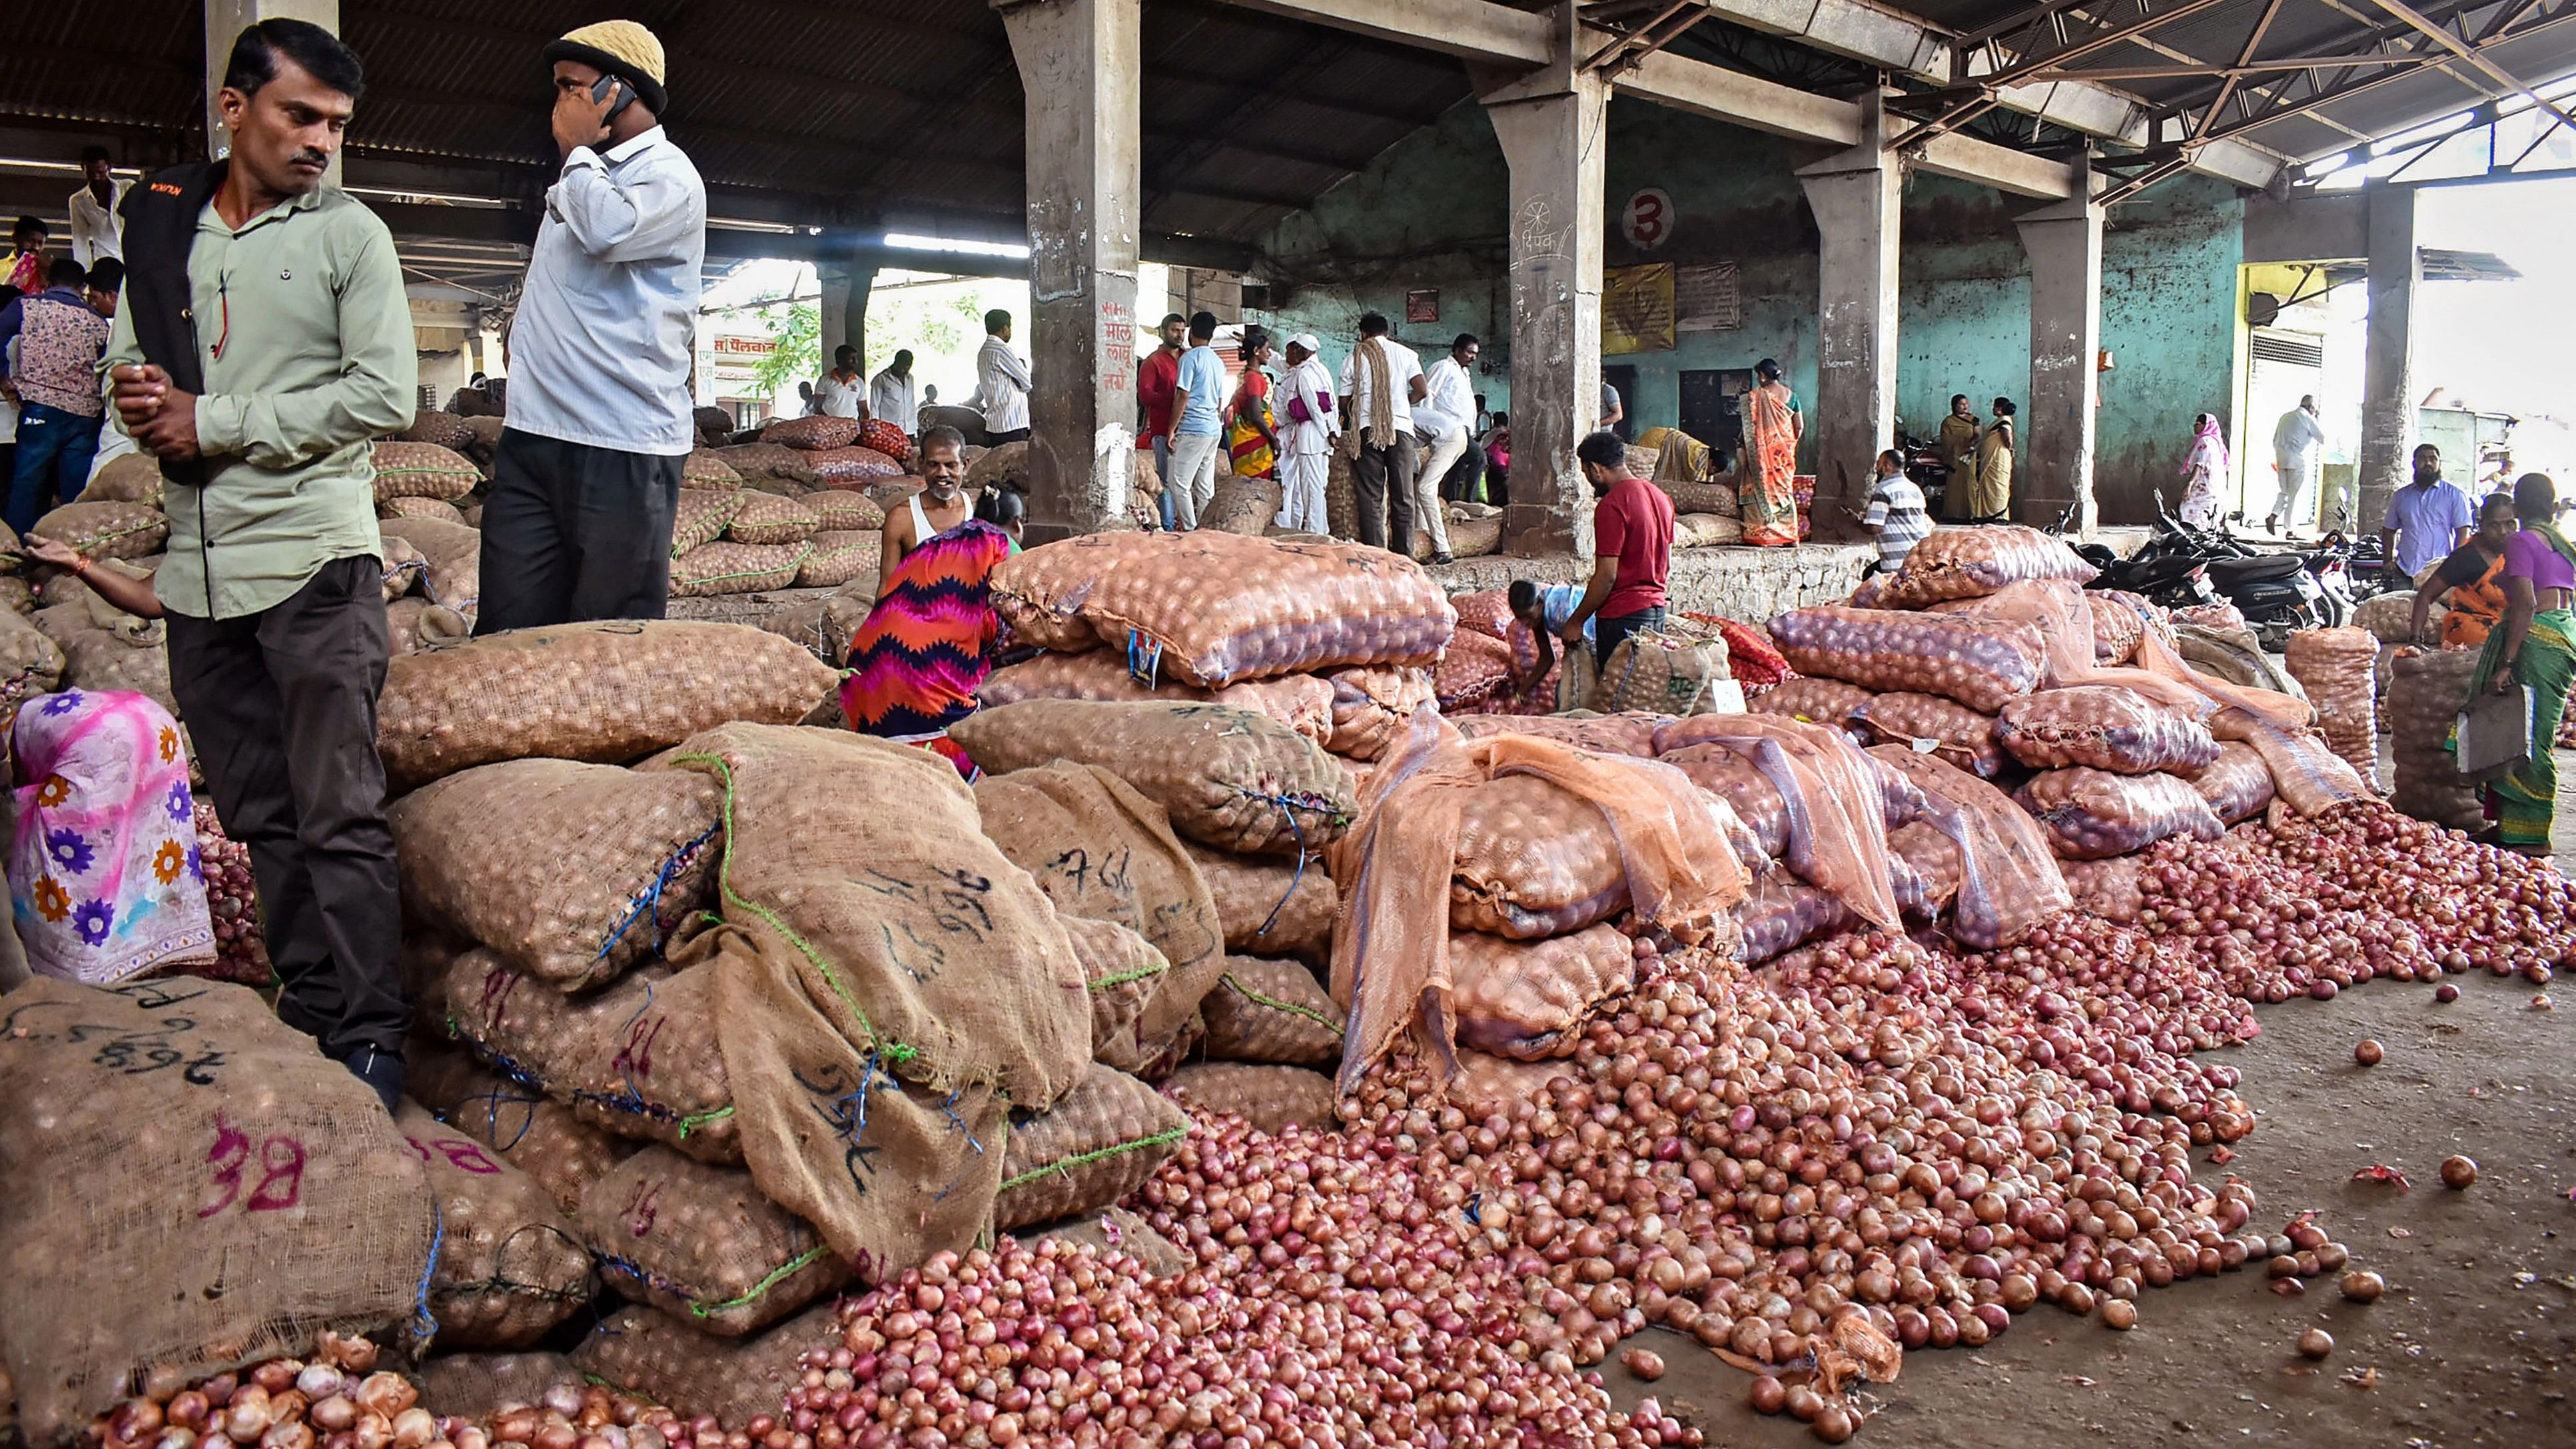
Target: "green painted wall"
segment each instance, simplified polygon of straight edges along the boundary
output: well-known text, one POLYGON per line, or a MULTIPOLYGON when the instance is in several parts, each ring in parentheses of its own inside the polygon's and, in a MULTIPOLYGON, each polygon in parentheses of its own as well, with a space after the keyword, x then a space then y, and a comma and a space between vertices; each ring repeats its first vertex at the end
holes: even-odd
MULTIPOLYGON (((1433 357, 1462 329, 1485 338, 1484 389, 1493 408, 1509 410, 1505 161, 1480 107, 1461 105, 1264 238, 1270 278, 1293 289, 1268 319, 1289 331, 1316 331, 1335 367, 1347 352, 1363 309, 1386 311, 1402 340, 1433 357), (1403 322, 1406 292, 1438 290, 1437 323, 1403 322)), ((1815 386, 1817 235, 1794 169, 1814 152, 1773 137, 1623 99, 1611 106, 1607 264, 1737 262, 1741 269, 1745 325, 1738 331, 1681 333, 1672 352, 1604 357, 1639 369, 1630 411, 1639 429, 1677 421, 1679 373, 1778 359, 1793 390, 1811 403, 1815 386), (1617 232, 1618 207, 1646 185, 1669 192, 1679 213, 1671 240, 1653 254, 1636 253, 1617 232)), ((2224 408, 2233 361, 2235 269, 2241 259, 2242 204, 2224 184, 2193 178, 2168 182, 2114 211, 2106 243, 2102 335, 2117 365, 2101 378, 2096 477, 2106 522, 2143 519, 2151 486, 2174 477, 2194 410, 2224 408)), ((1907 183, 1900 285, 1899 411, 1918 433, 1934 428, 1952 392, 1968 392, 1981 416, 1998 393, 2023 401, 2028 379, 2028 270, 2005 197, 1973 185, 1920 175, 1907 183)))

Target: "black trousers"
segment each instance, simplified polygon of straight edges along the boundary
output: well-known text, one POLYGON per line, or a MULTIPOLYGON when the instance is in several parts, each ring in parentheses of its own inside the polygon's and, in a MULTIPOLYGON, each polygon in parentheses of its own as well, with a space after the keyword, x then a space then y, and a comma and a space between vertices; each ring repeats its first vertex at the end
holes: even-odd
POLYGON ((1661 630, 1666 622, 1665 606, 1652 606, 1646 609, 1614 618, 1595 615, 1594 628, 1598 664, 1606 669, 1619 645, 1635 633, 1661 630))
POLYGON ((249 848, 270 957, 282 984, 277 1013, 286 1024, 316 1037, 327 1056, 343 1060, 363 1046, 399 1055, 410 1015, 399 970, 400 902, 394 843, 385 817, 385 774, 376 746, 377 699, 387 673, 388 635, 378 560, 362 555, 328 563, 291 597, 256 614, 217 621, 170 612, 166 636, 171 682, 226 831, 249 848))
POLYGON ((1362 445, 1353 463, 1358 542, 1384 548, 1404 557, 1411 557, 1414 474, 1418 459, 1416 441, 1407 431, 1386 446, 1362 445))
POLYGON ((1481 443, 1471 440, 1443 480, 1440 490, 1442 498, 1452 501, 1482 502, 1488 462, 1487 454, 1481 443))
POLYGON ((659 619, 666 613, 672 532, 684 459, 617 451, 507 430, 495 450, 493 479, 482 517, 477 635, 517 628, 602 619, 659 619))

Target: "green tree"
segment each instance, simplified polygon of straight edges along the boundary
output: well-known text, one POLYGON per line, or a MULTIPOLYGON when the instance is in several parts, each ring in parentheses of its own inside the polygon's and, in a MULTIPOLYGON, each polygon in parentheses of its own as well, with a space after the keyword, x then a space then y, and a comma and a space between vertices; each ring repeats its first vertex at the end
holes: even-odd
POLYGON ((775 306, 762 309, 763 320, 777 345, 753 369, 754 383, 759 394, 774 401, 783 392, 792 392, 795 381, 816 379, 822 371, 819 346, 820 326, 819 308, 815 305, 795 304, 782 311, 775 306))

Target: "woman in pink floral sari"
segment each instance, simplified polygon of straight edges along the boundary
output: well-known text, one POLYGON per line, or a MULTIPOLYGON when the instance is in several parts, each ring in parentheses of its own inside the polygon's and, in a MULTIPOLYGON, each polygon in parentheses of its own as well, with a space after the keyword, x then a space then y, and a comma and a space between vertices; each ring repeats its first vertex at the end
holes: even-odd
POLYGON ((212 963, 216 956, 184 749, 177 724, 158 704, 142 694, 113 691, 66 691, 32 698, 22 705, 10 730, 18 815, 8 866, 16 925, 33 971, 105 986, 164 966, 212 963))

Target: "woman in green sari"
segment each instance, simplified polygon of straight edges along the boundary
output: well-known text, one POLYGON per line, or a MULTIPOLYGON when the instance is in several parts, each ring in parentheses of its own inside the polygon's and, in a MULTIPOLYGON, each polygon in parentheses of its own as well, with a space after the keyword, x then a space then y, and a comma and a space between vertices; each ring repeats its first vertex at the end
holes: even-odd
POLYGON ((2553 480, 2533 472, 2516 480, 2513 498, 2521 529, 2508 541, 2500 581, 2508 597, 2504 623, 2490 634, 2477 678, 2491 692, 2504 695, 2517 683, 2531 687, 2534 701, 2529 759, 2486 789, 2501 845, 2531 857, 2550 857, 2557 777, 2553 751, 2572 682, 2576 682, 2576 620, 2568 610, 2576 594, 2576 548, 2554 523, 2558 508, 2553 480))

